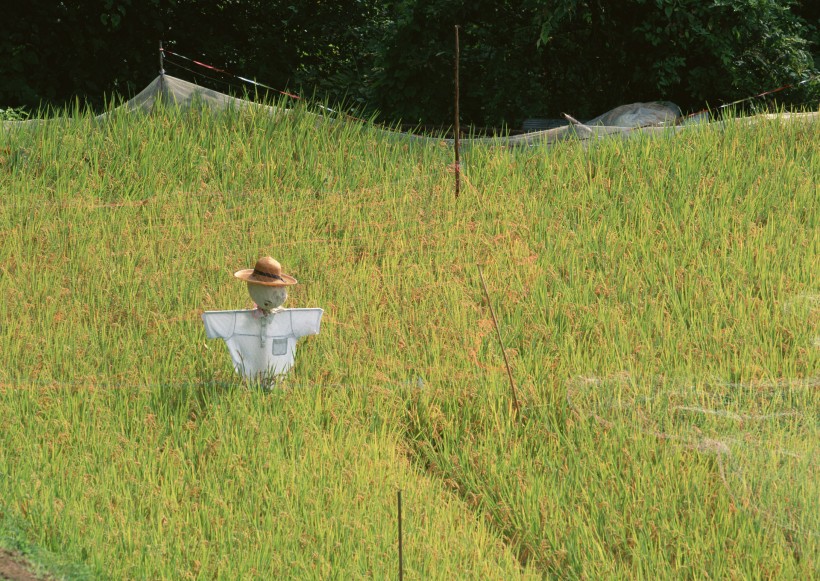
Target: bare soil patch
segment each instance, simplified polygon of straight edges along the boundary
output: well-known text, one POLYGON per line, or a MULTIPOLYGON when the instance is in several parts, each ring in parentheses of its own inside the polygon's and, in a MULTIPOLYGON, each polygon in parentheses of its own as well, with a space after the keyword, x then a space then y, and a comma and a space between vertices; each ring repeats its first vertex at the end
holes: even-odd
POLYGON ((3 549, 0 549, 0 580, 15 581, 44 581, 54 579, 50 576, 44 577, 37 576, 30 571, 31 565, 21 554, 3 549))

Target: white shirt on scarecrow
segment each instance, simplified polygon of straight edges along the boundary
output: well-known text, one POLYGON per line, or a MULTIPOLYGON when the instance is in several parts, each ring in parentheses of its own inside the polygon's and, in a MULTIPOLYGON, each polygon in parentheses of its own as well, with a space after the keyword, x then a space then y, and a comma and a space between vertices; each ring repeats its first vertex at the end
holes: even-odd
POLYGON ((296 279, 283 273, 279 262, 268 256, 259 259, 253 269, 245 269, 235 272, 235 277, 246 282, 249 294, 259 307, 252 310, 206 311, 202 316, 208 338, 221 338, 225 341, 237 372, 249 379, 264 379, 286 373, 294 364, 297 340, 302 336, 319 334, 323 310, 319 308, 291 309, 280 308, 288 297, 287 288, 297 284, 296 279))
POLYGON ((251 379, 284 374, 290 370, 295 360, 297 338, 319 334, 323 310, 319 308, 298 308, 296 309, 281 309, 268 314, 258 309, 251 310, 207 311, 202 315, 207 338, 220 338, 225 341, 234 364, 234 369, 245 377, 251 379))

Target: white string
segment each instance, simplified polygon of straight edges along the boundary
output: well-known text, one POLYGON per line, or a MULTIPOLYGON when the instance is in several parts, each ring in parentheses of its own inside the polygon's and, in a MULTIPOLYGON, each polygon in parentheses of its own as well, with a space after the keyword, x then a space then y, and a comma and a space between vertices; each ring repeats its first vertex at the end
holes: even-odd
MULTIPOLYGON (((691 405, 674 405, 665 409, 662 405, 684 395, 680 390, 654 395, 620 399, 620 395, 612 395, 608 401, 592 405, 591 409, 585 410, 575 390, 580 386, 602 386, 609 383, 626 384, 630 376, 617 376, 609 379, 583 377, 567 382, 567 404, 580 417, 588 417, 610 430, 615 426, 615 421, 601 417, 599 409, 609 409, 615 413, 633 411, 636 415, 634 419, 620 418, 621 423, 631 424, 636 433, 675 443, 685 448, 716 456, 721 482, 737 508, 747 508, 766 521, 782 529, 815 537, 820 536, 820 532, 794 523, 786 522, 772 510, 753 500, 753 493, 747 491, 747 502, 741 502, 732 486, 730 474, 734 474, 748 486, 746 478, 755 478, 744 466, 740 451, 745 450, 754 455, 762 447, 766 454, 778 454, 806 463, 810 473, 805 475, 806 482, 815 482, 813 474, 818 465, 818 458, 811 448, 817 446, 811 437, 816 430, 816 418, 812 415, 792 410, 761 414, 736 412, 691 405), (663 419, 653 418, 649 411, 641 409, 641 405, 660 402, 660 416, 665 411, 674 412, 678 411, 726 419, 743 423, 790 418, 804 421, 810 434, 808 439, 800 437, 798 441, 807 441, 808 452, 784 448, 763 437, 755 445, 748 437, 751 432, 748 427, 735 429, 735 436, 705 434, 696 426, 690 426, 696 435, 681 435, 658 429, 655 425, 664 423, 663 419)), ((743 390, 754 391, 751 397, 771 395, 773 399, 788 387, 806 389, 810 397, 814 388, 820 385, 820 376, 802 380, 780 380, 757 384, 743 384, 735 382, 724 382, 717 385, 741 393, 731 393, 732 398, 739 399, 743 390)), ((690 397, 695 389, 690 388, 690 397)))

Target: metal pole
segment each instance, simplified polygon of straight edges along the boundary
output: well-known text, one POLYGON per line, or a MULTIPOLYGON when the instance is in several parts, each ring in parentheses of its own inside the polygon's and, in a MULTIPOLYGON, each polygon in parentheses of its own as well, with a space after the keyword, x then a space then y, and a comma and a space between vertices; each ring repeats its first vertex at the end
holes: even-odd
POLYGON ((458 198, 460 190, 460 169, 459 146, 460 129, 459 118, 459 60, 460 56, 459 41, 459 26, 455 24, 455 51, 454 74, 455 93, 454 98, 455 103, 454 108, 454 125, 455 137, 454 141, 455 161, 454 165, 455 175, 455 197, 458 198))
POLYGON ((164 57, 163 44, 161 39, 159 42, 159 60, 160 68, 159 73, 162 77, 165 73, 164 66, 164 57))

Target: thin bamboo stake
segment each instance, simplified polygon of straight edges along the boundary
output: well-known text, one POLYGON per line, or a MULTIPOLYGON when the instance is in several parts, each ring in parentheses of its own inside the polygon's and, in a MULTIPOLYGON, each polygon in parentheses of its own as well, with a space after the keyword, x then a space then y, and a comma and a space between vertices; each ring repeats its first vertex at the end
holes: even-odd
POLYGON ((454 164, 455 180, 455 194, 456 200, 459 196, 460 188, 460 167, 459 144, 460 131, 459 116, 459 61, 460 57, 459 38, 459 26, 455 24, 455 49, 454 72, 454 84, 455 88, 454 103, 454 144, 455 160, 454 164))
POLYGON ((516 389, 506 351, 501 335, 497 320, 489 295, 480 265, 477 265, 488 306, 490 310, 505 363, 511 388, 514 410, 517 416, 519 412, 519 406, 517 398, 516 389))
POLYGON ((398 546, 399 568, 399 581, 403 581, 403 549, 402 526, 402 507, 401 490, 397 490, 398 519, 398 546))

